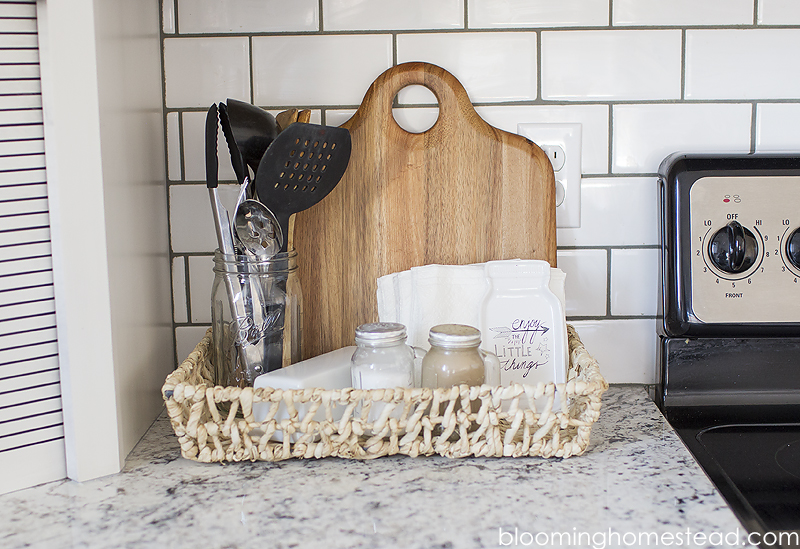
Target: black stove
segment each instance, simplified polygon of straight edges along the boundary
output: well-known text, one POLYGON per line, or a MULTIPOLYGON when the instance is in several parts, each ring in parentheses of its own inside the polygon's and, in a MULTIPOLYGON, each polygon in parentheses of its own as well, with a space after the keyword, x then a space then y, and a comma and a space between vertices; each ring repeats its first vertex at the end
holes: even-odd
POLYGON ((780 155, 704 156, 677 154, 667 158, 660 169, 661 213, 661 315, 659 365, 662 379, 656 399, 666 417, 745 526, 763 540, 762 547, 800 547, 800 157, 780 155), (784 534, 776 545, 767 533, 784 534))

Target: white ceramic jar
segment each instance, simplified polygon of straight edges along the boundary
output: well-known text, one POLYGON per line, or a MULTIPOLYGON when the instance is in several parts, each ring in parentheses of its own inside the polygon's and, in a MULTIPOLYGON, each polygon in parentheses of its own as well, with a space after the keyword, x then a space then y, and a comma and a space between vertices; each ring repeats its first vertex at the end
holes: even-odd
POLYGON ((490 286, 481 308, 481 329, 484 335, 483 348, 496 354, 501 363, 500 378, 502 386, 515 383, 536 385, 539 381, 562 383, 566 381, 567 361, 567 339, 564 310, 559 298, 549 289, 550 265, 546 261, 534 260, 488 261, 484 267, 490 286))

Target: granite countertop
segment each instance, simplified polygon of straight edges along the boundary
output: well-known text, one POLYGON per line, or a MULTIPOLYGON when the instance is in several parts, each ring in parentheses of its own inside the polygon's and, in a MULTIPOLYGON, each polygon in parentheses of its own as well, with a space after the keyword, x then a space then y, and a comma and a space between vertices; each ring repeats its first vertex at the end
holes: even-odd
MULTIPOLYGON (((472 458, 455 460, 439 457, 415 458, 396 456, 361 462, 336 458, 269 463, 199 464, 180 457, 178 444, 165 413, 157 420, 130 455, 122 473, 87 482, 60 481, 0 496, 0 546, 6 549, 21 547, 100 547, 104 548, 201 547, 217 548, 260 547, 466 548, 509 546, 559 546, 541 536, 562 533, 560 547, 640 546, 621 535, 653 532, 660 537, 687 533, 745 532, 729 508, 658 411, 641 386, 612 386, 604 397, 602 414, 592 431, 590 446, 584 455, 565 459, 521 458, 472 458)), ((681 546, 712 547, 716 545, 685 544, 681 546)))

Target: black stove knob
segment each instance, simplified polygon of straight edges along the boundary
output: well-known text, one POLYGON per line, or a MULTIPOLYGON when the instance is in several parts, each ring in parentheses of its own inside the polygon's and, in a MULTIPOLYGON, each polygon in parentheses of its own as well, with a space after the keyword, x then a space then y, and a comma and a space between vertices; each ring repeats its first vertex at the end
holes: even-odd
MULTIPOLYGON (((731 221, 728 225, 717 231, 711 238, 708 249, 709 256, 713 264, 721 270, 727 273, 741 273, 750 268, 756 261, 758 254, 758 244, 753 233, 736 221, 731 221)), ((800 244, 800 237, 798 237, 798 244, 800 244)))
POLYGON ((786 255, 789 260, 795 267, 800 268, 800 228, 798 228, 789 236, 786 242, 786 255))

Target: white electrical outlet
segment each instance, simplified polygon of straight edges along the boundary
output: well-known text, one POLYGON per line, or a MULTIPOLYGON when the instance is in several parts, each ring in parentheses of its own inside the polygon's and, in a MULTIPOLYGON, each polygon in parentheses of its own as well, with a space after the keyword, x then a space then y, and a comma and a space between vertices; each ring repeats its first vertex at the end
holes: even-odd
POLYGON ((547 155, 553 166, 556 183, 556 217, 557 227, 568 227, 575 228, 580 227, 581 145, 581 123, 519 123, 518 128, 518 133, 537 144, 547 155))

